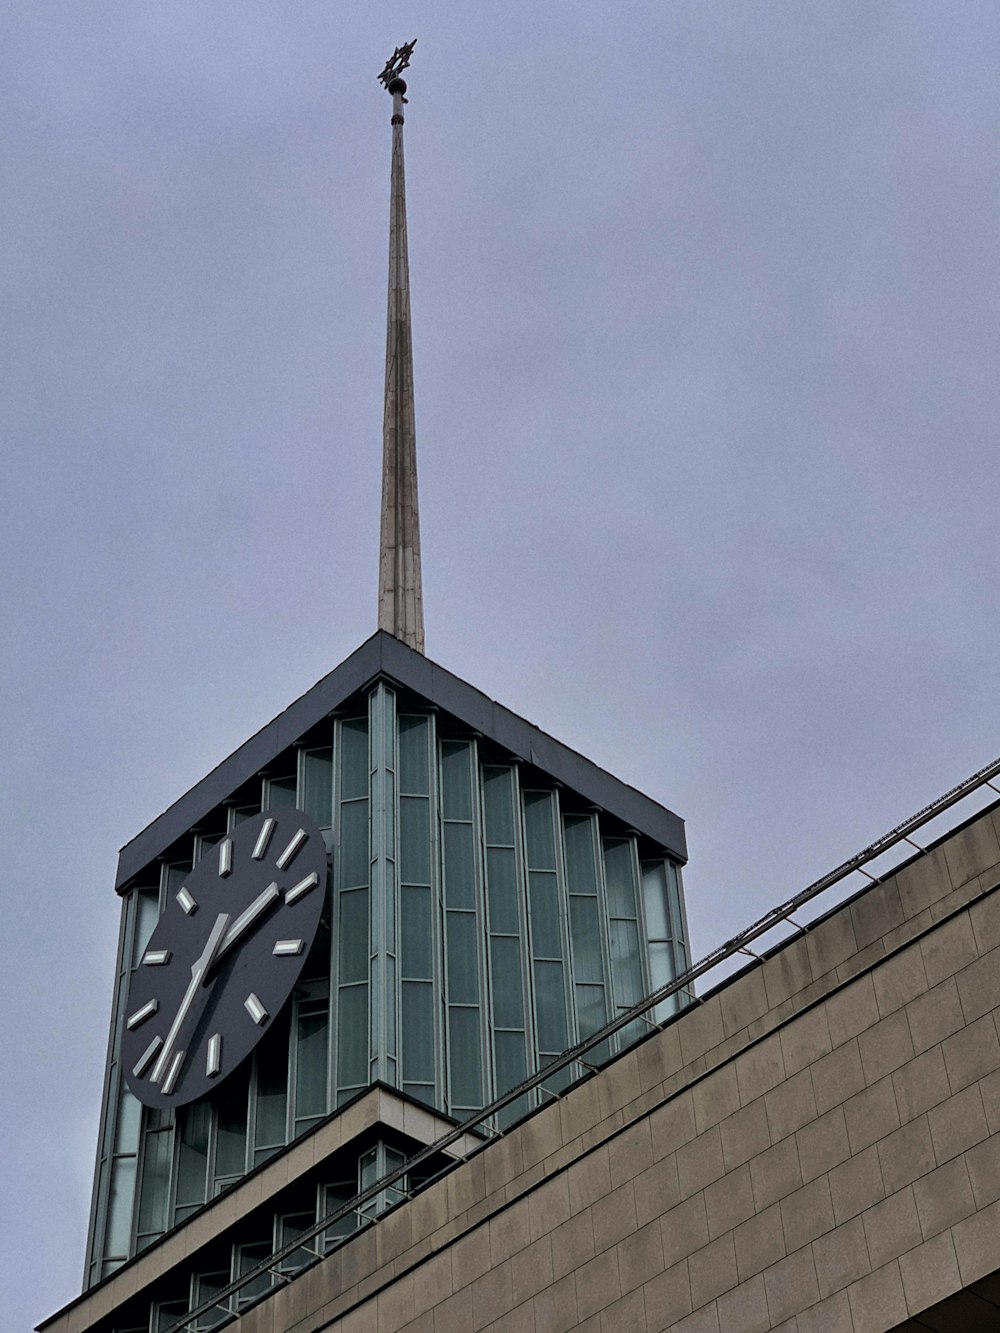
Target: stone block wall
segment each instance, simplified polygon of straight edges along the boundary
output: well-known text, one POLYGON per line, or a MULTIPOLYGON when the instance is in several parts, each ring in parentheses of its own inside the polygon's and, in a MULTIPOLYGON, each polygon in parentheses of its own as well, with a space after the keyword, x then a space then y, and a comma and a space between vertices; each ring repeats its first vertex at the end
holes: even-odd
POLYGON ((997 814, 988 812, 703 1001, 698 1007, 517 1127, 239 1320, 240 1333, 547 1333, 669 1329, 687 1333, 884 1333, 1000 1270, 1000 869, 997 814))

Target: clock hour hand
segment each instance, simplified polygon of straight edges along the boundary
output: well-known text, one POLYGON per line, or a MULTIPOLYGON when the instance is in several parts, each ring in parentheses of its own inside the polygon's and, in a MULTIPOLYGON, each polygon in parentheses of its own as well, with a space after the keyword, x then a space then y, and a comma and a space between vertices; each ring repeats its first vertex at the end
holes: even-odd
POLYGON ((219 913, 202 952, 191 968, 191 979, 150 1075, 150 1081, 159 1083, 168 1069, 180 1031, 192 1007, 204 979, 219 951, 230 920, 229 913, 219 913))
POLYGON ((257 921, 270 906, 281 897, 277 884, 273 882, 242 911, 226 932, 217 953, 216 958, 221 958, 257 921))

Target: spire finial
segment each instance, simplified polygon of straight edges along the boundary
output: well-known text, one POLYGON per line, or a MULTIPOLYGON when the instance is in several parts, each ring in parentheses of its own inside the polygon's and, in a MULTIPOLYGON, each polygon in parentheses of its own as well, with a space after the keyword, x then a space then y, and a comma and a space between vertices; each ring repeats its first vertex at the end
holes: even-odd
POLYGON ((393 97, 389 265, 383 444, 383 458, 378 625, 422 654, 424 646, 411 331, 403 145, 403 110, 406 86, 400 72, 408 66, 417 39, 395 50, 378 79, 393 97))

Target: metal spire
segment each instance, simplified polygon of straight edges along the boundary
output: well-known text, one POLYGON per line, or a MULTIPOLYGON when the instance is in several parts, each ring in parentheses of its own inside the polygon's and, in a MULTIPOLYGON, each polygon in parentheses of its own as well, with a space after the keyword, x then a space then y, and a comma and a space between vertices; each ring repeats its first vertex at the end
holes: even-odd
POLYGON ((424 652, 424 637, 416 462, 416 451, 403 144, 403 108, 407 86, 400 75, 409 63, 416 39, 394 51, 379 78, 393 98, 389 263, 383 440, 383 456, 378 625, 420 653, 424 652))

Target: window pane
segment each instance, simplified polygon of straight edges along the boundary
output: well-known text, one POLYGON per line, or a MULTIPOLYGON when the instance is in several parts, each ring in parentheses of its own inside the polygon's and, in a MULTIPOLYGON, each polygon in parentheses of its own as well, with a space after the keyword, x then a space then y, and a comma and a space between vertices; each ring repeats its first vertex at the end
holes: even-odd
POLYGON ((315 821, 320 828, 329 828, 332 823, 332 751, 328 748, 305 752, 304 758, 304 801, 303 808, 315 821))
POLYGON ((570 902, 570 912, 573 952, 574 973, 577 981, 585 983, 603 983, 605 979, 601 947, 599 912, 596 898, 574 896, 570 902))
POLYGON ((526 843, 529 865, 535 868, 555 870, 555 857, 552 818, 552 798, 550 792, 528 792, 523 793, 526 843))
POLYGON ((434 1082, 433 999, 433 986, 429 983, 404 981, 401 986, 402 996, 401 1012, 402 1026, 402 1072, 404 1081, 434 1082))
POLYGON ((115 1151, 119 1153, 134 1153, 138 1151, 140 1132, 141 1106, 139 1102, 127 1088, 123 1088, 119 1103, 115 1151))
POLYGON ((523 1035, 519 1033, 495 1032, 494 1037, 496 1064, 496 1094, 500 1095, 518 1084, 526 1077, 525 1044, 523 1035))
POLYGON ((614 916, 636 917, 636 904, 632 872, 631 847, 629 841, 604 840, 604 853, 609 915, 614 916))
POLYGON ((448 999, 450 1003, 475 1004, 479 998, 478 971, 478 945, 475 916, 471 913, 459 912, 448 912, 447 920, 448 999))
POLYGON ((158 919, 158 890, 151 888, 137 891, 136 914, 132 959, 132 966, 137 967, 158 919))
POLYGON ((401 890, 402 917, 401 960, 403 977, 429 979, 432 975, 432 940, 431 893, 430 888, 407 886, 401 890))
POLYGON ((612 968, 616 1005, 626 1007, 638 1002, 642 997, 642 987, 637 926, 633 921, 611 921, 610 933, 612 968))
POLYGON ((492 982, 494 1023, 499 1027, 522 1028, 524 1024, 521 969, 521 952, 518 940, 505 937, 494 937, 491 941, 492 982))
POLYGON ((217 1177, 242 1174, 245 1170, 248 1100, 248 1067, 244 1066, 242 1072, 233 1074, 214 1099, 217 1116, 217 1140, 215 1169, 217 1177))
POLYGON ((339 1039, 338 1066, 338 1082, 341 1087, 354 1087, 366 1085, 368 1081, 368 1040, 367 985, 341 988, 339 994, 338 1035, 339 1039))
POLYGON ((203 1203, 206 1198, 210 1116, 210 1106, 203 1102, 182 1108, 178 1113, 178 1124, 177 1131, 179 1138, 176 1202, 180 1206, 203 1203))
POLYGON ((168 1130, 145 1135, 145 1149, 142 1174, 141 1193, 138 1224, 138 1231, 142 1233, 158 1233, 166 1228, 166 1209, 172 1136, 168 1130))
POLYGON ((488 893, 490 931, 514 934, 519 930, 516 869, 513 850, 504 848, 489 848, 487 852, 488 893))
POLYGON ((467 743, 443 742, 441 763, 443 795, 443 817, 447 820, 459 820, 472 821, 472 810, 470 780, 470 748, 467 743))
POLYGON ((529 876, 529 887, 533 951, 537 957, 562 958, 562 947, 556 874, 545 871, 530 871, 529 876))
POLYGON ((357 798, 367 798, 369 781, 368 724, 366 719, 356 719, 342 722, 341 727, 341 800, 345 801, 357 798))
POLYGON ((444 870, 446 901, 449 907, 473 907, 475 902, 475 889, 473 863, 473 833, 471 824, 445 823, 444 828, 444 870))
POLYGON ((257 1048, 256 1115, 255 1148, 286 1143, 286 1110, 288 1075, 288 1021, 272 1029, 257 1048))
POLYGON ((326 1114, 327 1106, 326 1092, 327 1072, 327 1014, 322 1013, 300 1015, 298 1022, 298 1038, 296 1062, 296 1089, 295 1114, 297 1119, 326 1114))
POLYGON ((369 961, 369 894, 367 888, 340 893, 340 908, 341 916, 339 950, 340 985, 368 980, 369 961))
POLYGON ((668 921, 666 872, 663 862, 645 863, 642 867, 642 884, 648 936, 650 940, 663 940, 673 938, 668 921))
POLYGON ((407 882, 425 884, 430 884, 430 846, 428 822, 429 803, 425 797, 401 797, 399 804, 400 848, 400 866, 401 878, 407 882))
POLYGON ((369 884, 369 841, 368 802, 364 800, 341 804, 341 857, 340 862, 342 887, 351 888, 369 884))
POLYGON ((452 1008, 449 1013, 451 1089, 451 1102, 454 1107, 470 1109, 482 1105, 481 1053, 479 1017, 479 1009, 452 1008))
POLYGON ((105 1255, 125 1258, 128 1254, 136 1175, 136 1160, 133 1156, 115 1160, 112 1168, 105 1255))
POLYGON ((608 1020, 606 1009, 605 991, 603 986, 580 985, 576 986, 576 1002, 578 1021, 579 1037, 582 1039, 603 1027, 608 1020))
POLYGON ((594 860, 594 847, 591 819, 584 817, 569 817, 564 820, 564 840, 568 885, 570 894, 596 895, 597 889, 594 860))
POLYGON ((483 788, 486 841, 493 844, 513 845, 513 816, 510 769, 499 767, 483 767, 483 788))
POLYGON ((540 962, 535 964, 536 1008, 539 1050, 551 1054, 562 1052, 568 1044, 567 1038, 562 963, 540 962))
POLYGON ((281 807, 296 807, 297 785, 295 775, 285 777, 273 778, 268 781, 268 804, 270 808, 281 807))
POLYGON ((427 794, 429 788, 428 765, 428 720, 424 717, 413 717, 401 716, 398 723, 399 749, 397 770, 400 792, 411 794, 427 794))

